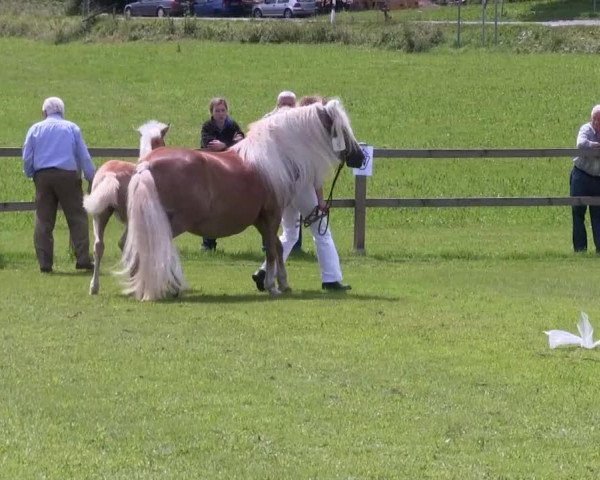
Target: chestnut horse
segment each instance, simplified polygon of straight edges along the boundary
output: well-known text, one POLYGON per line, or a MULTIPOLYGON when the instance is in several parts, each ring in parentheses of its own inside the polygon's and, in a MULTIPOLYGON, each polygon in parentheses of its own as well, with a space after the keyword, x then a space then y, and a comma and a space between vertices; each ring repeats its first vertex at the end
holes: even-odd
POLYGON ((121 273, 126 279, 126 292, 142 300, 154 300, 177 294, 186 287, 179 256, 172 239, 184 232, 216 238, 237 234, 252 224, 260 231, 266 251, 265 288, 272 296, 289 289, 282 254, 282 247, 277 235, 283 208, 299 188, 320 183, 333 168, 343 162, 352 167, 361 166, 364 156, 353 133, 346 113, 338 99, 324 104, 316 104, 292 109, 260 120, 251 125, 246 138, 221 153, 167 147, 155 149, 139 163, 128 187, 128 234, 122 258, 124 268, 121 273))
MULTIPOLYGON (((104 232, 107 224, 113 213, 126 225, 127 219, 127 189, 131 178, 135 171, 135 163, 118 160, 109 160, 98 169, 94 177, 90 194, 84 197, 84 207, 89 214, 93 215, 93 228, 95 237, 94 248, 94 269, 92 279, 90 283, 90 294, 97 294, 99 290, 99 282, 100 264, 104 251, 104 232)), ((164 138, 170 126, 154 120, 151 120, 138 128, 140 139, 139 161, 152 150, 161 146, 165 146, 164 138)), ((127 233, 127 227, 118 243, 122 251, 124 246, 127 233)))

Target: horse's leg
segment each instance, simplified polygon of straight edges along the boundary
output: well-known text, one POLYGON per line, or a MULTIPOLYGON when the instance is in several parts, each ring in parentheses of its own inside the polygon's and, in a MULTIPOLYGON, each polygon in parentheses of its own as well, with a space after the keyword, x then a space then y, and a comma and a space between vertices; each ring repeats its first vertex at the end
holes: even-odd
MULTIPOLYGON (((282 292, 287 292, 291 291, 287 281, 287 274, 285 266, 285 262, 284 251, 281 240, 278 236, 279 225, 281 220, 281 216, 278 211, 271 214, 267 217, 267 226, 268 234, 272 240, 274 246, 275 260, 275 272, 279 289, 282 292)), ((284 235, 285 233, 285 227, 284 229, 284 235)), ((289 256, 289 251, 287 253, 289 256)))
MULTIPOLYGON (((171 263, 171 274, 172 278, 180 279, 178 282, 172 283, 170 293, 173 298, 178 298, 181 293, 188 288, 188 286, 184 278, 181 261, 171 263)), ((187 232, 186 222, 175 215, 170 218, 171 230, 173 242, 173 249, 177 255, 174 239, 181 234, 187 232)))
POLYGON ((125 223, 125 228, 123 233, 118 242, 118 245, 121 251, 123 251, 126 242, 127 236, 127 226, 125 223))
POLYGON ((108 209, 93 217, 93 227, 95 239, 94 244, 94 266, 93 275, 90 284, 90 294, 98 294, 100 285, 99 284, 100 265, 104 250, 104 244, 103 239, 106 226, 112 214, 112 209, 108 209))
MULTIPOLYGON (((299 213, 293 206, 288 206, 280 216, 279 209, 273 212, 269 209, 263 210, 260 217, 255 225, 261 234, 265 248, 265 252, 269 254, 268 242, 271 242, 273 246, 271 253, 275 261, 273 269, 273 282, 277 278, 280 291, 289 291, 291 290, 287 282, 287 275, 285 267, 285 262, 293 246, 297 242, 298 228, 298 221, 299 213), (280 220, 283 228, 283 233, 281 238, 277 236, 280 220)), ((252 278, 256 283, 260 292, 266 289, 266 277, 268 270, 268 254, 266 259, 258 270, 253 274, 252 278), (264 274, 264 278, 260 276, 264 274)))
MULTIPOLYGON (((290 248, 285 252, 278 234, 279 226, 282 219, 282 215, 280 209, 274 209, 273 211, 269 210, 263 213, 265 232, 263 238, 266 239, 265 245, 267 249, 267 274, 265 278, 265 287, 271 292, 267 287, 268 283, 267 280, 269 276, 269 263, 271 259, 273 263, 272 271, 273 273, 273 288, 275 288, 275 278, 276 276, 278 288, 276 292, 286 292, 291 291, 287 281, 287 274, 285 266, 285 259, 289 254, 290 248)), ((287 220, 293 215, 284 215, 283 218, 287 220)), ((289 246, 293 245, 296 241, 294 238, 289 246)), ((291 221, 293 222, 295 227, 295 221, 291 221)), ((284 237, 285 235, 285 227, 284 229, 284 237)))
POLYGON ((260 230, 262 235, 263 243, 265 245, 266 255, 266 263, 265 267, 266 273, 264 283, 264 288, 273 296, 279 295, 281 292, 277 287, 275 283, 276 268, 277 262, 277 249, 276 245, 279 241, 277 237, 277 233, 272 231, 272 229, 262 221, 260 230))
POLYGON ((283 247, 280 240, 277 235, 275 235, 276 245, 277 258, 276 263, 276 268, 277 280, 279 288, 282 292, 291 292, 291 288, 288 283, 287 278, 287 272, 285 267, 285 263, 283 255, 283 247))

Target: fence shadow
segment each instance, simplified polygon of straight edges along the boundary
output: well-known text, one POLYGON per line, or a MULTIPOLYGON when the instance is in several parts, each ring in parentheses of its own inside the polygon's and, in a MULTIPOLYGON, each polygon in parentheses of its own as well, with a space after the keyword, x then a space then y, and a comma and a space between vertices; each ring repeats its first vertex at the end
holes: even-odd
POLYGON ((387 253, 379 254, 370 254, 367 256, 371 259, 386 263, 394 262, 401 263, 421 262, 426 263, 444 261, 517 261, 572 260, 576 258, 600 258, 600 255, 596 254, 592 252, 575 254, 571 251, 560 252, 554 251, 526 252, 509 252, 496 254, 492 253, 476 253, 465 251, 445 251, 436 253, 392 254, 387 253))

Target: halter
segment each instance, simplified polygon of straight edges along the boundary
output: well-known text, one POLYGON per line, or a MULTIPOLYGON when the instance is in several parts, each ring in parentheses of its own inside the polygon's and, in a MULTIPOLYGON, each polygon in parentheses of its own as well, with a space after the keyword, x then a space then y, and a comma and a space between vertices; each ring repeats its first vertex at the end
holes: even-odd
MULTIPOLYGON (((334 188, 340 173, 344 165, 345 161, 341 160, 335 174, 327 200, 325 201, 326 205, 325 209, 320 210, 318 204, 303 221, 303 226, 308 227, 317 221, 319 221, 318 232, 322 237, 327 231, 329 223, 329 211, 332 200, 334 188), (326 218, 325 228, 322 230, 322 223, 324 218, 326 218)), ((339 121, 334 121, 331 128, 332 144, 333 150, 338 153, 343 152, 346 148, 343 132, 339 121)))
POLYGON ((325 201, 326 205, 325 209, 320 210, 318 205, 314 208, 308 216, 303 220, 303 224, 305 227, 309 227, 317 221, 319 221, 318 230, 318 234, 322 236, 327 232, 329 221, 329 212, 332 201, 333 191, 334 188, 340 173, 345 163, 341 161, 336 171, 327 200, 325 201), (322 230, 322 223, 324 218, 326 218, 325 228, 322 230))

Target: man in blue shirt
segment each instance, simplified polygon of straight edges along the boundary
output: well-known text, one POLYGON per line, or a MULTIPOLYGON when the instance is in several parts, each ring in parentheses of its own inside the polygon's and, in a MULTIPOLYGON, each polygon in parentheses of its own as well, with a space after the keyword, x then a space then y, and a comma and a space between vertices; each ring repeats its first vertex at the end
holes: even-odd
POLYGON ((36 190, 36 216, 34 236, 34 243, 41 273, 51 273, 53 266, 53 233, 59 203, 66 217, 76 258, 76 268, 88 270, 93 269, 89 251, 89 230, 87 214, 83 207, 82 172, 87 181, 91 183, 95 173, 95 168, 78 126, 74 123, 64 119, 64 103, 59 97, 50 97, 43 102, 42 111, 44 120, 33 125, 28 131, 23 148, 24 171, 27 177, 33 178, 36 190))

